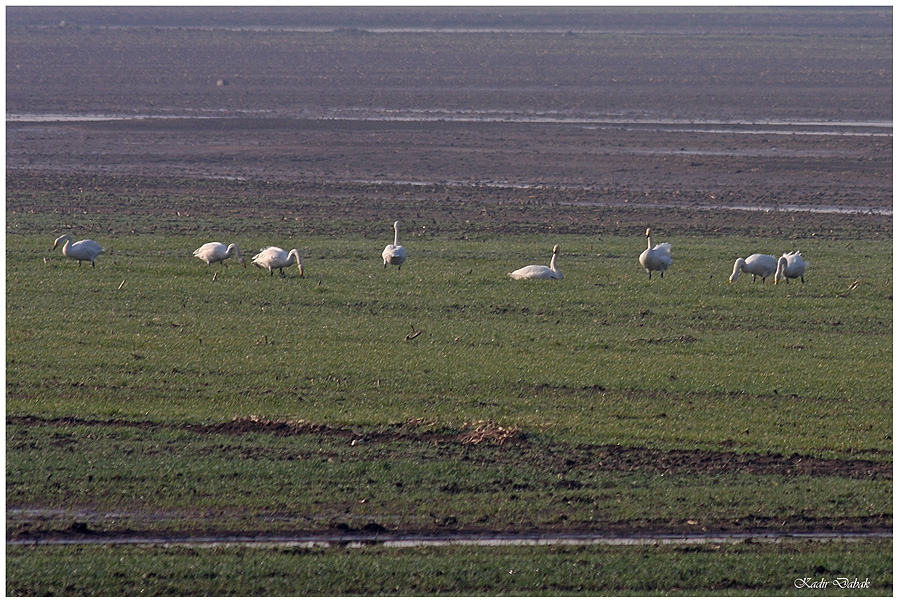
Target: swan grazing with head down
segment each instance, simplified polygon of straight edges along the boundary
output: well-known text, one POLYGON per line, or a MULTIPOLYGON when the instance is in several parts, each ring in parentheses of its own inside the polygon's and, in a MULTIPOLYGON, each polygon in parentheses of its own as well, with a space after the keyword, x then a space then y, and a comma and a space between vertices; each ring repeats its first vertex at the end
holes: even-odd
POLYGON ((395 236, 394 243, 386 246, 382 253, 382 257, 385 269, 388 264, 397 266, 399 271, 401 269, 401 265, 405 262, 407 255, 405 248, 399 244, 399 232, 400 222, 395 220, 394 225, 395 236))
POLYGON ((82 261, 90 261, 92 266, 95 267, 95 259, 106 250, 93 240, 87 239, 72 243, 73 237, 67 234, 59 237, 55 241, 52 249, 55 249, 64 241, 62 252, 64 256, 78 261, 80 267, 82 261))
POLYGON ((664 278, 664 271, 674 263, 671 257, 671 247, 670 243, 662 243, 653 247, 651 235, 651 231, 648 227, 646 231, 647 245, 647 249, 643 251, 639 257, 639 261, 649 275, 650 280, 653 271, 660 271, 660 278, 664 278))
POLYGON ((209 265, 216 262, 221 262, 224 267, 224 260, 228 259, 235 255, 242 266, 246 267, 246 263, 237 244, 231 244, 227 246, 220 242, 212 242, 203 245, 193 252, 194 257, 198 258, 204 261, 209 265))
POLYGON ((258 267, 267 268, 272 276, 274 268, 277 268, 282 276, 284 276, 283 268, 291 266, 295 261, 299 268, 300 276, 304 277, 304 267, 301 255, 297 249, 292 249, 289 253, 280 247, 268 247, 252 258, 252 264, 258 267))
POLYGON ((774 283, 777 284, 782 278, 786 278, 788 283, 790 278, 800 278, 802 283, 804 283, 804 275, 809 263, 802 258, 800 251, 789 253, 784 253, 782 257, 778 259, 777 268, 774 278, 774 283))
POLYGON ((739 258, 735 261, 733 272, 728 280, 732 284, 738 279, 740 272, 745 272, 753 275, 753 283, 757 276, 762 278, 762 282, 776 271, 777 267, 777 259, 770 255, 762 254, 752 254, 747 259, 739 258))
POLYGON ((512 278, 517 280, 526 279, 563 279, 562 272, 558 269, 556 264, 559 251, 559 246, 555 245, 553 249, 553 254, 551 259, 550 266, 536 265, 529 265, 507 274, 512 278))

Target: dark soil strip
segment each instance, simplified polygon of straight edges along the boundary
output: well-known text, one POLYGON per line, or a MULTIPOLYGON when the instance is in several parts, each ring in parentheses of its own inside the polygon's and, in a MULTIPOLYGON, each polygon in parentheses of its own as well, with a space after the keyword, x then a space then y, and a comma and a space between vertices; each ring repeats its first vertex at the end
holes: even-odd
POLYGON ((439 447, 448 447, 455 456, 459 449, 483 446, 514 448, 519 463, 522 456, 532 457, 532 462, 605 471, 711 474, 738 473, 795 476, 835 476, 868 479, 892 479, 893 462, 850 459, 826 459, 796 454, 787 456, 777 453, 762 454, 732 451, 682 450, 666 450, 614 445, 536 445, 525 431, 489 423, 467 426, 464 430, 435 429, 412 422, 371 431, 351 426, 332 426, 299 421, 275 421, 253 417, 236 418, 230 422, 207 424, 166 424, 149 421, 93 420, 70 417, 51 419, 29 416, 7 416, 7 425, 34 426, 129 428, 146 430, 181 429, 197 433, 239 436, 251 433, 262 433, 287 437, 299 435, 316 435, 320 437, 364 441, 371 445, 401 441, 426 443, 439 447))

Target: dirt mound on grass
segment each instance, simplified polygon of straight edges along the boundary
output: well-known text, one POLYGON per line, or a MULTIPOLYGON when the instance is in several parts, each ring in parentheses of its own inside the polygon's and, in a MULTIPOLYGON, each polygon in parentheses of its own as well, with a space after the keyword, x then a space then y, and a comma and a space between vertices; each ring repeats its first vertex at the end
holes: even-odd
MULTIPOLYGON (((259 433, 281 436, 315 435, 325 439, 345 441, 348 447, 363 443, 371 445, 395 442, 420 442, 435 445, 448 456, 456 458, 463 447, 496 446, 495 462, 529 462, 569 469, 573 467, 596 471, 645 472, 664 474, 713 474, 736 473, 794 476, 834 476, 869 479, 892 479, 893 460, 878 461, 858 459, 820 458, 803 454, 756 453, 733 450, 671 450, 601 444, 576 445, 556 444, 545 446, 535 443, 528 433, 517 426, 502 426, 490 420, 467 424, 460 428, 438 427, 421 419, 375 428, 357 426, 319 424, 301 420, 273 420, 257 416, 236 417, 230 421, 218 423, 193 423, 173 424, 118 419, 96 420, 73 418, 44 419, 31 416, 7 417, 7 425, 94 426, 112 428, 136 428, 144 430, 180 429, 201 434, 239 435, 259 433)), ((889 454, 882 451, 867 451, 871 454, 889 454)))

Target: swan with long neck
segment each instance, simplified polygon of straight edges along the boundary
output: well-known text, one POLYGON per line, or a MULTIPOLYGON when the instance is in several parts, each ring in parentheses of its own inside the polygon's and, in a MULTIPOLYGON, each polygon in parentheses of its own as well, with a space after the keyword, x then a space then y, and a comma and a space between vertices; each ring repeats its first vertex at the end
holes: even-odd
POLYGON ((732 274, 728 280, 731 284, 736 282, 741 272, 749 273, 753 275, 753 283, 757 277, 761 277, 763 284, 767 277, 775 273, 777 266, 777 259, 771 255, 761 254, 754 254, 746 258, 738 258, 735 262, 732 274))
POLYGON ((406 250, 399 242, 399 234, 400 222, 395 220, 394 225, 395 236, 394 243, 386 246, 382 253, 382 257, 385 269, 388 265, 396 265, 400 271, 402 264, 407 260, 407 254, 406 250))
POLYGON ((790 278, 800 278, 802 283, 804 283, 804 275, 809 263, 802 258, 800 251, 789 253, 785 253, 778 259, 777 268, 774 278, 774 283, 778 284, 781 279, 786 278, 788 283, 790 278))
POLYGON ((671 244, 666 242, 653 246, 651 235, 651 229, 647 228, 645 234, 647 241, 647 249, 643 251, 639 257, 639 262, 647 272, 651 280, 653 270, 660 272, 660 278, 664 278, 664 271, 674 263, 671 257, 671 244))
POLYGON ((509 273, 508 276, 516 280, 529 279, 563 279, 562 273, 557 266, 557 257, 559 253, 559 246, 555 245, 553 249, 551 261, 549 266, 539 265, 529 265, 509 273))
POLYGON ((62 252, 65 257, 77 260, 80 267, 82 261, 90 261, 92 267, 95 267, 95 259, 106 250, 93 240, 87 239, 81 240, 73 243, 73 236, 66 234, 56 238, 52 249, 56 249, 63 242, 62 252))
POLYGON ((252 258, 252 264, 258 267, 269 269, 270 275, 273 275, 273 271, 276 267, 282 276, 284 276, 283 269, 296 263, 299 269, 300 277, 304 277, 304 267, 302 257, 300 253, 297 249, 293 249, 288 252, 281 248, 272 246, 263 250, 252 258))
POLYGON ((220 262, 224 267, 224 261, 235 256, 242 266, 246 267, 246 263, 238 245, 233 243, 227 246, 220 242, 211 242, 203 245, 193 252, 194 257, 203 260, 209 265, 213 263, 220 262))

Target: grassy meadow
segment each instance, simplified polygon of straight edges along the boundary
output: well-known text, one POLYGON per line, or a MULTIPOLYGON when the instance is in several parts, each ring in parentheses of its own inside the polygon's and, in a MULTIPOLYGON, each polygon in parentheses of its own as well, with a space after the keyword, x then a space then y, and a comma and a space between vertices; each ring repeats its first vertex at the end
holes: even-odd
POLYGON ((203 239, 174 237, 121 237, 104 243, 113 249, 93 269, 49 252, 48 237, 7 237, 8 414, 218 422, 245 415, 366 426, 424 418, 449 427, 483 419, 583 441, 670 447, 714 447, 724 440, 746 450, 851 455, 891 448, 891 264, 875 261, 891 251, 879 241, 804 242, 803 251, 811 263, 806 283, 761 284, 745 274, 732 286, 727 281, 734 258, 757 251, 792 250, 790 241, 699 238, 674 240, 675 265, 664 279, 649 279, 636 261, 644 238, 563 236, 547 241, 531 236, 465 242, 406 236, 410 259, 400 271, 381 267, 379 240, 304 237, 301 241, 241 240, 248 254, 270 242, 302 248, 307 277, 301 280, 295 266, 282 279, 250 266, 207 267, 189 254, 203 239), (513 282, 505 273, 528 263, 548 263, 552 243, 560 243, 563 281, 513 282))
MULTIPOLYGON (((892 525, 892 481, 864 471, 708 470, 701 457, 728 454, 860 466, 892 460, 892 241, 879 238, 684 236, 660 230, 655 240, 672 242, 675 264, 664 277, 649 279, 636 260, 646 243, 639 229, 631 235, 437 233, 412 222, 400 235, 410 257, 401 270, 381 267, 380 251, 392 236, 390 226, 356 225, 343 233, 266 236, 266 227, 185 235, 173 224, 145 234, 90 235, 110 250, 91 269, 49 250, 62 227, 49 215, 17 218, 7 229, 7 530, 14 535, 69 529, 78 520, 97 532, 122 530, 304 532, 343 529, 513 531, 789 529, 876 529, 892 525), (190 253, 209 240, 239 243, 247 258, 267 244, 300 249, 307 276, 286 268, 284 278, 234 262, 209 268, 190 253), (728 285, 734 259, 757 252, 779 255, 799 247, 810 264, 805 283, 753 283, 749 274, 728 285), (563 281, 512 281, 505 274, 528 263, 548 264, 552 246, 558 243, 563 281), (664 459, 653 464, 613 464, 616 447, 664 459), (510 436, 510 441, 464 439, 486 425, 510 436), (684 450, 695 460, 666 467, 665 460, 684 450), (239 421, 272 429, 231 429, 239 421)), ((672 575, 627 587, 625 578, 587 583, 553 565, 554 592, 658 592, 687 575, 717 576, 716 580, 685 580, 685 591, 791 589, 794 579, 816 567, 848 572, 847 558, 875 559, 856 568, 880 588, 891 590, 890 546, 862 542, 837 545, 805 543, 801 554, 787 547, 705 548, 672 575), (753 561, 737 570, 712 570, 734 551, 753 561), (776 587, 771 574, 785 558, 796 560, 776 587), (838 549, 841 562, 816 562, 838 549)), ((492 553, 456 550, 421 554, 336 551, 294 555, 293 560, 329 564, 337 576, 377 576, 396 564, 432 563, 434 571, 424 583, 403 583, 396 592, 546 593, 531 580, 499 586, 494 577, 455 589, 445 569, 492 553)), ((10 547, 7 592, 138 594, 124 583, 155 581, 122 568, 124 578, 93 590, 58 571, 70 553, 49 547, 10 547)), ((115 551, 183 584, 190 573, 179 565, 218 564, 218 576, 248 551, 212 553, 126 547, 115 551)), ((644 550, 615 575, 687 558, 682 549, 644 550)), ((341 594, 348 579, 310 584, 304 594, 341 594)), ((567 551, 593 570, 605 554, 587 549, 567 551)), ((552 566, 557 551, 503 552, 503 556, 542 556, 552 566)), ((177 594, 221 592, 199 582, 177 594)), ((375 577, 359 593, 386 594, 375 577)), ((296 584, 273 587, 267 593, 300 593, 296 584)), ((288 554, 266 552, 264 564, 287 560, 288 554)))

